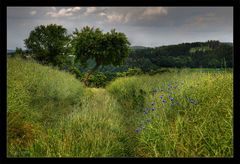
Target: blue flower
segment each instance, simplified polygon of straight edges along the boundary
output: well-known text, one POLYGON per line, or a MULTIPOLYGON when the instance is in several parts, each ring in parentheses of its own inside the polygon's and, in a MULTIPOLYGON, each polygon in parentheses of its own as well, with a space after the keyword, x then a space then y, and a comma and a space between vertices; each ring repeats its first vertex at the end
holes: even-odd
POLYGON ((146 110, 145 112, 144 110, 144 114, 147 114, 146 110))
POLYGON ((152 102, 152 105, 156 104, 154 103, 156 102, 152 102))
POLYGON ((160 98, 162 99, 164 95, 161 95, 160 98))
POLYGON ((150 108, 146 108, 147 112, 149 109, 150 108))
POLYGON ((136 129, 135 132, 138 133, 140 132, 140 129, 136 129))
POLYGON ((154 109, 156 108, 152 108, 152 111, 156 110, 154 109))
POLYGON ((172 101, 175 99, 172 97, 169 99, 172 101))
POLYGON ((162 100, 163 103, 166 103, 166 100, 162 100))

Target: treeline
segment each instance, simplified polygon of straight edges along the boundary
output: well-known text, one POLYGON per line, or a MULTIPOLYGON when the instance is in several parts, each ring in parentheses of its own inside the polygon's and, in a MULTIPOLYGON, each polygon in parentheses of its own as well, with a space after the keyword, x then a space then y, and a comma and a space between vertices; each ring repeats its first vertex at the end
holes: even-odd
POLYGON ((195 68, 201 67, 206 68, 225 68, 233 66, 233 48, 232 44, 211 40, 206 42, 183 43, 176 45, 163 46, 152 48, 137 46, 130 47, 130 44, 127 37, 124 33, 118 32, 113 29, 109 32, 104 33, 101 29, 86 26, 81 29, 76 29, 72 34, 68 34, 67 29, 59 25, 51 24, 46 26, 42 25, 35 27, 24 41, 27 50, 25 52, 20 48, 16 48, 15 54, 26 59, 33 59, 42 64, 56 67, 76 75, 79 80, 83 81, 86 86, 92 86, 97 87, 104 86, 109 82, 115 78, 125 76, 137 75, 145 73, 152 75, 158 73, 169 71, 169 68, 182 68, 186 67, 195 68))
POLYGON ((126 61, 126 65, 129 67, 134 67, 141 68, 145 73, 151 70, 155 70, 164 67, 175 67, 179 68, 184 67, 196 68, 200 67, 207 68, 214 68, 233 67, 233 46, 228 43, 222 43, 218 41, 214 41, 210 40, 211 41, 204 42, 184 43, 176 45, 163 46, 154 48, 134 49, 130 54, 126 61))

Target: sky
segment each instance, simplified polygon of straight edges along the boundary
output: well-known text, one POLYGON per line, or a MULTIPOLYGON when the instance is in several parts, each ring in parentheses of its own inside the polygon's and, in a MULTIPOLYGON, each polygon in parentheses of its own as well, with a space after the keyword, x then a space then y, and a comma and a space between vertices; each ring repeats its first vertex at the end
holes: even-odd
POLYGON ((222 42, 233 42, 233 7, 156 7, 92 7, 70 6, 72 7, 7 7, 7 49, 14 49, 17 47, 25 49, 24 42, 23 40, 27 38, 32 30, 37 26, 41 25, 56 24, 61 25, 67 29, 70 35, 76 28, 79 29, 83 28, 84 26, 99 27, 103 32, 107 32, 114 28, 118 32, 122 32, 126 34, 132 46, 140 46, 155 47, 165 45, 176 44, 190 42, 200 42, 210 40, 218 40, 222 42))

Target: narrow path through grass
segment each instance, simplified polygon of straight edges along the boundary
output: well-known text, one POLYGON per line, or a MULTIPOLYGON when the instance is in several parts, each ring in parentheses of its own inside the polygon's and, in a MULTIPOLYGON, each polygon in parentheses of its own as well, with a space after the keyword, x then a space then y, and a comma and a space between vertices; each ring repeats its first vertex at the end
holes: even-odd
POLYGON ((117 156, 130 157, 135 157, 136 155, 135 151, 134 150, 137 144, 136 135, 134 131, 135 127, 134 122, 135 117, 137 117, 136 113, 132 111, 130 111, 126 112, 126 111, 117 101, 106 89, 100 88, 89 88, 89 90, 94 94, 91 96, 91 100, 87 103, 91 104, 91 109, 95 111, 100 110, 103 112, 114 107, 116 108, 115 110, 118 114, 119 115, 118 119, 119 119, 121 125, 120 125, 122 133, 118 141, 122 146, 122 149, 117 156), (114 106, 111 105, 115 104, 114 105, 114 106))

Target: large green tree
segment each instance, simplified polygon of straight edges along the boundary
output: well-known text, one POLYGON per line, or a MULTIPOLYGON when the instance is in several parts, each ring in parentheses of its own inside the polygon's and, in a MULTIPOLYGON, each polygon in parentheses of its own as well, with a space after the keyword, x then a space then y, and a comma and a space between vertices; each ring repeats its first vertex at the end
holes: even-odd
POLYGON ((63 64, 68 54, 69 46, 68 46, 70 39, 69 35, 67 35, 67 30, 63 27, 60 25, 52 24, 44 26, 44 25, 37 26, 34 30, 31 31, 29 36, 28 38, 24 40, 25 44, 25 45, 31 52, 33 58, 44 64, 51 64, 55 66, 59 66, 63 64))
POLYGON ((80 30, 80 32, 77 28, 73 33, 72 42, 73 49, 73 53, 76 57, 75 59, 80 62, 84 65, 86 66, 87 61, 90 59, 94 60, 96 64, 92 69, 88 71, 87 75, 84 82, 85 82, 86 86, 88 81, 89 76, 93 73, 101 66, 105 65, 109 65, 111 64, 115 66, 123 64, 123 63, 128 56, 128 55, 130 51, 130 44, 125 34, 120 32, 116 32, 115 29, 111 30, 110 32, 104 33, 98 28, 93 28, 86 26, 80 30))

